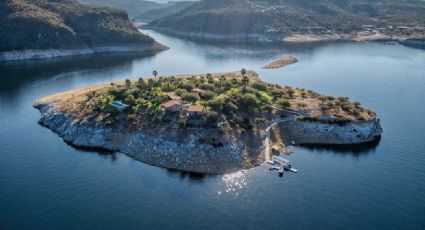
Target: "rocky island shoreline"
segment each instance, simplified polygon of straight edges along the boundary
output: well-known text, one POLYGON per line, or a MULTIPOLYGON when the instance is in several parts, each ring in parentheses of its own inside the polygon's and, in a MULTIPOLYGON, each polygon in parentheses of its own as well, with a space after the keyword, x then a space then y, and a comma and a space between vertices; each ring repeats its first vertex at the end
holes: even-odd
POLYGON ((49 128, 73 146, 122 152, 135 159, 151 165, 191 172, 214 174, 230 173, 243 169, 247 169, 265 161, 265 143, 267 128, 273 125, 272 134, 275 138, 271 142, 283 145, 293 142, 297 144, 348 144, 365 143, 373 141, 381 135, 382 129, 375 113, 361 107, 359 103, 349 102, 348 98, 336 98, 320 95, 313 91, 264 83, 255 72, 242 70, 241 72, 163 77, 145 80, 118 82, 64 92, 38 100, 34 105, 41 113, 40 124, 49 128), (126 106, 117 110, 113 107, 117 101, 126 106))

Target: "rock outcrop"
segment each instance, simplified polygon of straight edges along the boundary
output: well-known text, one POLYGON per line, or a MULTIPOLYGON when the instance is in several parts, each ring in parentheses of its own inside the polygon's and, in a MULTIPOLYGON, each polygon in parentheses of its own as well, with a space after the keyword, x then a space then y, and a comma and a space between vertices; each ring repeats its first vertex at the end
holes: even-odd
POLYGON ((185 171, 212 174, 219 174, 235 172, 241 169, 249 168, 262 161, 262 151, 265 147, 262 143, 262 136, 253 132, 242 136, 226 136, 220 135, 218 129, 205 129, 197 128, 182 130, 177 127, 168 126, 156 127, 149 130, 140 130, 129 125, 101 125, 94 119, 85 120, 81 121, 61 111, 57 111, 50 104, 35 104, 42 114, 39 123, 55 132, 67 142, 73 146, 90 149, 101 149, 116 152, 121 152, 135 159, 151 165, 185 171))

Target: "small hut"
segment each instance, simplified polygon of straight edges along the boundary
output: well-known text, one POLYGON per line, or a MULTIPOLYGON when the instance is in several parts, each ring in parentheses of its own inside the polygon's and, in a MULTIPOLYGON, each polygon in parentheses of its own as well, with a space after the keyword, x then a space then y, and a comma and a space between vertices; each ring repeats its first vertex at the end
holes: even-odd
POLYGON ((166 102, 161 105, 162 108, 164 112, 170 113, 179 112, 181 108, 181 104, 178 102, 174 100, 172 100, 167 102, 166 102))

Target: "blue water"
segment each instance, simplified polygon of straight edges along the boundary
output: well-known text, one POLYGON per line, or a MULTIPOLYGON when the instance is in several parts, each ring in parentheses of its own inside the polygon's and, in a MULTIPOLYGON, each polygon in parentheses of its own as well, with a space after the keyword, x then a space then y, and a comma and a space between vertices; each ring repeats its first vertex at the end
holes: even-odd
POLYGON ((0 64, 0 229, 306 229, 425 229, 425 51, 405 47, 372 43, 348 43, 290 46, 286 47, 266 45, 230 45, 199 43, 168 37, 148 30, 152 36, 172 49, 155 55, 132 57, 118 55, 99 55, 50 60, 0 64), (150 166, 134 160, 122 154, 105 154, 78 150, 64 143, 57 135, 37 123, 40 113, 31 106, 36 99, 54 93, 83 86, 148 75, 155 69, 162 75, 232 71, 242 68, 257 70, 264 81, 312 89, 324 94, 349 97, 376 111, 381 119, 384 131, 381 141, 375 146, 361 150, 312 149, 299 147, 288 157, 299 170, 298 174, 286 174, 282 177, 264 167, 229 175, 211 176, 193 175, 150 166), (290 54, 300 59, 298 63, 279 70, 264 70, 259 68, 283 54, 290 54))

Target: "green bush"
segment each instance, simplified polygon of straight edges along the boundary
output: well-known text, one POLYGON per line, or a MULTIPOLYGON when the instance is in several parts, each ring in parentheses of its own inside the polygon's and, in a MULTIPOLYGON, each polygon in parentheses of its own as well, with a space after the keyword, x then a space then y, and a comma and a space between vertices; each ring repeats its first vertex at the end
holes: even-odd
POLYGON ((261 91, 267 91, 268 87, 266 83, 258 81, 257 81, 253 83, 252 86, 254 88, 261 91))
POLYGON ((288 108, 291 107, 291 104, 288 100, 284 99, 280 99, 275 103, 278 105, 284 108, 288 108))
POLYGON ((183 82, 179 84, 178 88, 184 89, 190 92, 194 87, 195 86, 191 83, 187 82, 183 82))
POLYGON ((211 91, 206 91, 208 92, 205 92, 201 94, 201 98, 205 100, 210 100, 214 98, 215 96, 216 98, 216 94, 215 93, 211 91))
POLYGON ((256 111, 259 107, 259 101, 256 96, 256 95, 248 93, 247 93, 243 95, 242 96, 238 102, 241 109, 246 112, 252 112, 256 111))
POLYGON ((182 99, 182 100, 192 103, 194 103, 200 100, 200 98, 198 94, 192 93, 185 93, 181 95, 182 99))
POLYGON ((199 86, 201 89, 212 91, 215 91, 215 86, 212 84, 204 83, 199 86))
POLYGON ((208 125, 213 126, 217 123, 219 118, 219 114, 217 112, 213 111, 208 111, 206 114, 206 121, 208 125))

